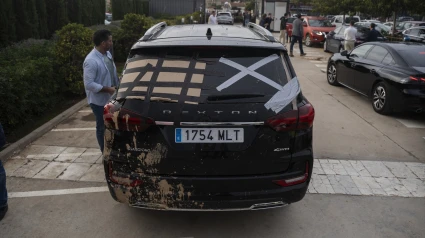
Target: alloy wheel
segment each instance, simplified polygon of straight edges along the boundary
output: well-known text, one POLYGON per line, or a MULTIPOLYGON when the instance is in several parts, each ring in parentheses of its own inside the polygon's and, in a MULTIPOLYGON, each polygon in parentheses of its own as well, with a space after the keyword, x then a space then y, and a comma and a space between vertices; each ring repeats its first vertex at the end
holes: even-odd
POLYGON ((335 83, 337 75, 336 69, 334 65, 333 64, 328 67, 328 71, 327 75, 329 83, 335 83))
POLYGON ((311 40, 309 35, 307 35, 306 38, 305 42, 306 46, 311 46, 311 40))
POLYGON ((382 110, 385 105, 386 101, 386 92, 384 87, 380 86, 377 86, 375 90, 373 96, 373 101, 374 107, 378 110, 382 110))

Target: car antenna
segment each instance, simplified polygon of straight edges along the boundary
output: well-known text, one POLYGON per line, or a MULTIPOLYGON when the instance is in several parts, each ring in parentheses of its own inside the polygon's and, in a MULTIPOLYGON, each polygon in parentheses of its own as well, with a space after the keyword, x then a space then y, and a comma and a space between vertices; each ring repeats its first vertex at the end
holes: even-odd
POLYGON ((211 28, 208 28, 207 31, 206 35, 208 39, 209 40, 210 40, 213 34, 212 33, 211 28))

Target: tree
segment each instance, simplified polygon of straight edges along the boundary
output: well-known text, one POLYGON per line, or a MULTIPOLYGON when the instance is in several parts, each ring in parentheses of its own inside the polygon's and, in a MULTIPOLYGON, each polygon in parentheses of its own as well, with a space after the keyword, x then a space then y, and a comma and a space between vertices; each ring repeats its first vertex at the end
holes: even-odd
POLYGON ((255 10, 255 1, 250 1, 245 4, 245 8, 248 12, 249 11, 255 10))
POLYGON ((49 33, 47 23, 47 14, 45 0, 36 0, 35 5, 36 3, 36 8, 38 16, 38 21, 39 25, 38 26, 38 30, 40 38, 47 38, 49 37, 49 33))
POLYGON ((0 10, 0 47, 6 46, 7 45, 16 40, 16 32, 15 21, 16 23, 15 14, 13 0, 3 0, 0 10))
POLYGON ((64 0, 45 0, 46 4, 47 18, 47 24, 49 32, 49 35, 53 34, 56 30, 60 29, 68 23, 68 17, 66 9, 66 5, 64 0))

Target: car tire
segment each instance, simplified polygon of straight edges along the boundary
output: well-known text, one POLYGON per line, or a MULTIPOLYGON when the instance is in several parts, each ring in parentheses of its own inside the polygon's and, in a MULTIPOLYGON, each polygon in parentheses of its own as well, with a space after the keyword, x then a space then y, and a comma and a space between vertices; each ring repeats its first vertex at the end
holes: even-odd
POLYGON ((334 86, 338 86, 340 85, 337 79, 337 72, 336 68, 335 63, 331 62, 333 63, 329 63, 327 69, 327 80, 330 85, 334 86))
POLYGON ((305 44, 307 47, 311 47, 312 45, 311 38, 309 34, 307 34, 305 40, 305 44))
POLYGON ((389 92, 390 86, 384 82, 380 82, 375 84, 372 90, 372 104, 373 108, 377 113, 381 114, 386 115, 391 113, 391 109, 389 97, 390 96, 389 92))
POLYGON ((324 52, 329 52, 327 44, 327 42, 325 39, 324 46, 324 52))

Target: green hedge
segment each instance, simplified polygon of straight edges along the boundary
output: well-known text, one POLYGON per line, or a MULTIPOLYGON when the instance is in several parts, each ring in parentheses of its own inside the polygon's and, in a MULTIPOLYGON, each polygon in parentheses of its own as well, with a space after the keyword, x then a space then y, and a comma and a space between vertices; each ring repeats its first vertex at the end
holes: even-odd
POLYGON ((54 50, 54 42, 45 40, 37 40, 31 39, 0 50, 0 96, 2 99, 0 102, 1 106, 0 120, 6 129, 10 130, 16 127, 34 117, 42 114, 60 102, 62 97, 60 93, 62 88, 64 88, 64 81, 57 77, 54 50))
POLYGON ((64 26, 69 23, 79 23, 88 26, 99 24, 104 24, 106 3, 105 0, 2 0, 0 11, 0 48, 7 46, 15 42, 31 38, 39 39, 42 38, 50 38, 52 34, 64 26))

